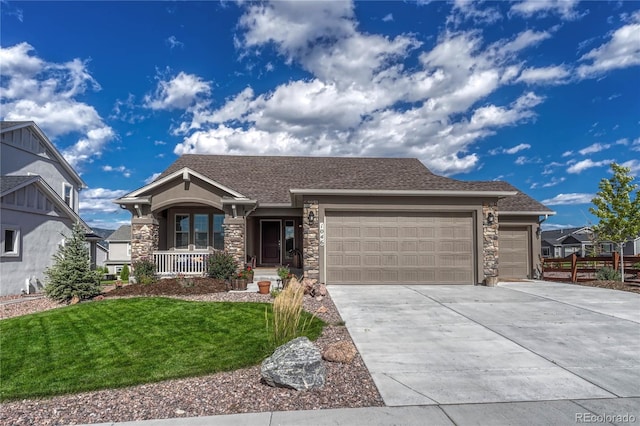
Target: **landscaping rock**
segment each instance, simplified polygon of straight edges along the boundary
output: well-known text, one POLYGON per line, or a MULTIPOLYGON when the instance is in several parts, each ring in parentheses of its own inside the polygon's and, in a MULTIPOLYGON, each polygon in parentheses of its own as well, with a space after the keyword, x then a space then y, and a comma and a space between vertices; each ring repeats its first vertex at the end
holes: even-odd
POLYGON ((351 342, 345 341, 341 341, 329 344, 322 354, 323 359, 332 362, 336 362, 348 364, 352 362, 357 353, 355 346, 351 342))
POLYGON ((299 390, 304 390, 323 387, 326 379, 326 373, 320 351, 311 342, 307 337, 299 337, 277 348, 272 355, 272 356, 264 360, 261 366, 261 376, 267 384, 273 387, 284 387, 299 390))

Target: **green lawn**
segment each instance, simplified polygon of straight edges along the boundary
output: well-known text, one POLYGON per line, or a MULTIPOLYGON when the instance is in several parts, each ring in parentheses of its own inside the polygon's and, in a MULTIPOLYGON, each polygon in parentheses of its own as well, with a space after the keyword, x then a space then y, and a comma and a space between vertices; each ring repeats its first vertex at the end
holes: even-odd
MULTIPOLYGON (((193 302, 164 298, 133 298, 84 303, 40 313, 0 321, 0 400, 40 397, 66 393, 121 387, 181 377, 193 376, 232 370, 257 364, 271 353, 265 322, 265 308, 271 305, 258 303, 230 303, 193 302)), ((324 323, 315 318, 307 334, 312 340, 318 337, 324 323)))

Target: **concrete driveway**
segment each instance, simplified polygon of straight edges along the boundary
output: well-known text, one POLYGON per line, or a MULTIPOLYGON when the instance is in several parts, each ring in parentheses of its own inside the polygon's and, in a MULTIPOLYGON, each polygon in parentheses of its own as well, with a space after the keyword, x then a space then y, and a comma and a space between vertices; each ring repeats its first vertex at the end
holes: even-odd
MULTIPOLYGON (((549 282, 501 283, 498 287, 467 286, 329 286, 330 293, 387 406, 486 403, 521 401, 592 400, 603 398, 640 397, 640 294, 549 282)), ((634 398, 625 401, 636 407, 640 399, 634 398)))

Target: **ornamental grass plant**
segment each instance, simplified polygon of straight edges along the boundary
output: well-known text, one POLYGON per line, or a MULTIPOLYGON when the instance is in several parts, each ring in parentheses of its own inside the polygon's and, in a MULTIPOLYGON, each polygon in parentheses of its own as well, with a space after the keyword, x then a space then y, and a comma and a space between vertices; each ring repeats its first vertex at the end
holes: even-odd
POLYGON ((316 316, 308 316, 303 320, 303 309, 304 287, 294 276, 289 284, 275 298, 272 307, 273 314, 271 318, 265 313, 267 328, 272 346, 274 349, 306 333, 316 316))

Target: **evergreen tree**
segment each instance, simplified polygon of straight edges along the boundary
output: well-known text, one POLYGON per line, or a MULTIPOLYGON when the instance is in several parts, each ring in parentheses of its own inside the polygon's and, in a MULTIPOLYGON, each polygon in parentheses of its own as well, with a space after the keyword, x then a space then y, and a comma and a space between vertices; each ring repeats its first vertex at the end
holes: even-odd
POLYGON ((120 273, 120 280, 124 282, 128 282, 129 280, 130 273, 129 268, 127 264, 125 264, 122 269, 120 273))
POLYGON ((593 227, 599 241, 607 240, 617 243, 621 258, 621 271, 622 281, 624 281, 624 275, 623 248, 626 241, 637 236, 640 232, 640 197, 637 190, 638 185, 633 183, 634 177, 630 175, 630 169, 612 162, 611 167, 613 174, 611 178, 603 178, 599 185, 600 190, 592 201, 595 207, 589 208, 590 212, 599 218, 599 223, 593 227))
POLYGON ((98 274, 91 269, 89 250, 86 246, 85 233, 82 226, 79 222, 74 225, 71 237, 66 240, 65 244, 60 246, 57 252, 53 257, 55 263, 45 271, 47 282, 44 290, 47 297, 60 302, 68 302, 75 296, 82 300, 91 298, 101 293, 98 274))

